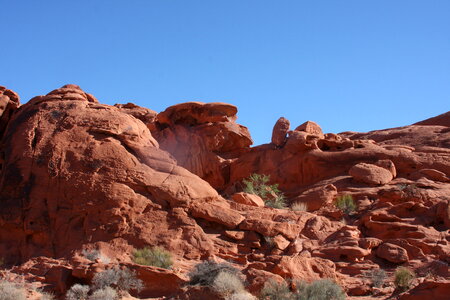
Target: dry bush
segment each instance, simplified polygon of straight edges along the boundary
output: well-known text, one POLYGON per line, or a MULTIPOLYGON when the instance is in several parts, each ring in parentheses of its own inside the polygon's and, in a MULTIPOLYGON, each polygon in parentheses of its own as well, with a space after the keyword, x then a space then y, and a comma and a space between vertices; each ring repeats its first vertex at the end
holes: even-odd
POLYGON ((95 261, 98 259, 104 263, 105 264, 109 264, 110 262, 110 258, 103 254, 98 250, 83 250, 81 254, 89 260, 94 262, 95 261))
POLYGON ((1 281, 0 282, 0 300, 25 300, 26 298, 25 291, 24 287, 14 283, 7 281, 3 280, 1 281))
POLYGON ((274 280, 268 280, 270 281, 266 282, 263 288, 260 293, 260 299, 267 300, 291 300, 293 296, 286 282, 278 282, 274 280))
POLYGON ((346 300, 346 295, 341 287, 333 281, 329 279, 322 279, 313 282, 309 284, 305 283, 301 283, 297 285, 297 290, 294 295, 295 300, 346 300))
POLYGON ((380 269, 376 269, 369 271, 367 274, 372 284, 372 286, 379 288, 380 287, 383 285, 386 278, 386 273, 384 270, 380 269))
POLYGON ((396 269, 394 276, 394 283, 397 289, 404 291, 408 290, 411 287, 412 281, 415 277, 415 275, 413 271, 405 267, 400 267, 396 269))
POLYGON ((219 294, 225 296, 229 296, 236 293, 244 291, 244 286, 242 281, 237 274, 232 273, 225 271, 221 271, 214 280, 212 285, 212 289, 219 294))
POLYGON ((135 250, 133 254, 133 261, 138 264, 158 267, 166 269, 170 269, 173 264, 172 256, 171 253, 160 247, 154 247, 150 248, 144 247, 146 248, 135 250))
POLYGON ((126 291, 133 290, 140 291, 143 287, 143 282, 139 279, 136 278, 136 273, 127 269, 112 268, 96 274, 93 279, 93 286, 95 290, 99 290, 104 289, 108 287, 114 288, 120 291, 126 291))
POLYGON ((190 279, 189 284, 192 285, 197 285, 213 287, 212 286, 217 276, 222 272, 227 272, 235 275, 239 278, 240 271, 229 264, 225 263, 217 263, 213 261, 209 260, 197 264, 194 268, 188 275, 190 279))
POLYGON ((116 290, 110 287, 105 287, 105 288, 97 290, 90 296, 89 296, 88 300, 115 300, 119 299, 119 295, 117 294, 116 290))
POLYGON ((88 285, 75 284, 67 291, 66 296, 66 300, 86 300, 87 298, 88 293, 90 289, 88 285))

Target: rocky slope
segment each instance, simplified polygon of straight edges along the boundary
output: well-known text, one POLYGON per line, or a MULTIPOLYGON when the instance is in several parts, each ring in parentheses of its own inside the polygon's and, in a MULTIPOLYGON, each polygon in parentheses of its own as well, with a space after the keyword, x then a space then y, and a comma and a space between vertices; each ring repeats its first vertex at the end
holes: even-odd
POLYGON ((0 86, 0 256, 4 263, 0 275, 7 280, 26 280, 28 285, 41 286, 61 298, 74 283, 89 284, 96 273, 117 266, 135 270, 145 286, 140 292, 132 291, 133 297, 169 299, 221 299, 206 288, 185 285, 188 273, 195 264, 205 260, 228 261, 245 275, 248 290, 256 296, 269 279, 311 281, 322 278, 331 278, 342 286, 350 297, 417 299, 445 299, 450 291, 449 267, 450 257, 450 113, 404 127, 361 133, 324 134, 315 122, 306 122, 291 130, 289 121, 281 117, 275 125, 271 143, 254 147, 248 129, 236 122, 237 108, 231 104, 190 102, 172 106, 160 113, 128 103, 112 106, 104 105, 75 85, 67 85, 44 96, 37 96, 21 106, 17 94, 0 86), (278 184, 289 205, 303 205, 303 211, 266 207, 260 198, 243 193, 243 180, 253 173, 270 175, 270 184, 278 184), (159 245, 174 255, 174 267, 170 270, 136 264, 132 259, 133 249, 159 245), (404 293, 394 289, 392 276, 398 266, 408 267, 417 273, 412 288, 404 293), (383 268, 389 276, 382 288, 371 287, 369 271, 383 268), (336 208, 335 201, 343 195, 351 196, 356 203, 356 211, 345 213, 336 208), (110 259, 90 261, 83 253, 96 250, 110 259))

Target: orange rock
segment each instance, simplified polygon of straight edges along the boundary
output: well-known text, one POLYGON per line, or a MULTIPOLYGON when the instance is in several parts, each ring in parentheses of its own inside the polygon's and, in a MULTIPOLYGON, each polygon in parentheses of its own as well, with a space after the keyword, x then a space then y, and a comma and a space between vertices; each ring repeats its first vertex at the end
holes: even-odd
POLYGON ((349 175, 352 176, 355 181, 365 183, 371 185, 383 185, 389 183, 393 178, 392 173, 388 170, 384 168, 371 164, 363 163, 359 163, 352 167, 349 171, 349 175))
POLYGON ((318 124, 312 121, 308 121, 298 126, 295 130, 296 131, 303 131, 308 133, 309 134, 315 135, 321 138, 324 136, 322 130, 318 124))
POLYGON ((237 193, 233 194, 232 199, 234 201, 238 203, 239 203, 252 206, 263 207, 265 206, 264 202, 259 196, 252 194, 241 192, 239 193, 237 193))
POLYGON ((396 263, 403 263, 408 261, 409 260, 407 251, 403 248, 393 244, 389 243, 382 243, 377 249, 376 254, 378 257, 383 258, 391 262, 396 263))

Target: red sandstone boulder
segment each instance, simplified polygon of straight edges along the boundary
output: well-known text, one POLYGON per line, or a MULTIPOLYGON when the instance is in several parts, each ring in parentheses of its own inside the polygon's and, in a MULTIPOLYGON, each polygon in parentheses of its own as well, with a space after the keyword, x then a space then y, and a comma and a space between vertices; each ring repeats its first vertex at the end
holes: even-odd
POLYGON ((291 200, 292 203, 306 203, 308 211, 315 211, 319 209, 324 206, 331 204, 337 195, 337 190, 335 186, 331 184, 327 184, 329 185, 315 187, 304 192, 300 195, 296 197, 291 200))
POLYGON ((232 200, 238 203, 244 204, 247 205, 260 207, 264 207, 265 205, 264 201, 258 196, 257 195, 241 192, 240 193, 236 193, 232 196, 232 200))
POLYGON ((399 246, 389 243, 383 243, 377 248, 376 255, 381 258, 383 258, 391 262, 396 263, 403 263, 408 261, 409 260, 407 251, 403 248, 399 246))
POLYGON ((308 133, 309 134, 315 135, 321 138, 323 137, 323 133, 321 127, 316 123, 312 121, 308 121, 304 123, 295 128, 295 131, 303 131, 308 133))
POLYGON ((363 163, 359 163, 354 166, 349 170, 349 174, 355 181, 365 183, 371 185, 383 185, 389 183, 393 178, 392 173, 388 170, 384 168, 371 164, 363 163))
POLYGON ((448 300, 450 293, 450 280, 449 279, 441 281, 426 281, 421 283, 406 293, 402 294, 399 298, 399 300, 421 300, 425 299, 440 300, 448 300))
POLYGON ((285 119, 284 117, 280 117, 277 121, 273 128, 272 135, 272 144, 273 144, 278 147, 282 147, 286 142, 287 133, 288 133, 290 127, 290 123, 289 120, 285 119))

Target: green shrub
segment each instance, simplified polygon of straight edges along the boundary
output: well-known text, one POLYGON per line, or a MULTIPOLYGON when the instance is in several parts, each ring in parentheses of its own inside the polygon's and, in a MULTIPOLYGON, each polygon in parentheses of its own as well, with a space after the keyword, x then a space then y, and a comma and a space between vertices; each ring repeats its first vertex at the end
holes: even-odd
POLYGON ((90 289, 88 285, 75 284, 67 291, 66 296, 66 300, 86 300, 87 298, 88 293, 90 289))
POLYGON ((297 285, 297 289, 294 295, 294 300, 342 300, 346 299, 346 295, 341 287, 333 281, 329 279, 322 279, 313 282, 309 284, 301 283, 297 285))
POLYGON ((373 287, 380 287, 383 285, 386 278, 386 273, 384 270, 380 269, 374 269, 370 271, 367 274, 371 282, 373 287))
POLYGON ((286 282, 278 282, 274 280, 269 280, 269 281, 265 283, 263 288, 260 293, 260 297, 258 297, 262 300, 289 300, 293 299, 293 295, 288 286, 286 282))
POLYGON ((138 264, 158 267, 166 269, 170 269, 173 264, 172 256, 171 253, 160 247, 154 247, 150 248, 144 247, 146 248, 135 250, 133 254, 133 261, 138 264))
POLYGON ((196 265, 193 269, 188 275, 190 279, 189 284, 192 285, 197 285, 213 287, 214 282, 220 273, 225 272, 234 275, 239 278, 240 271, 229 264, 225 263, 217 263, 213 261, 209 260, 200 263, 196 265))
POLYGON ((356 210, 356 205, 351 195, 346 194, 346 195, 339 196, 336 200, 335 204, 337 208, 341 210, 345 213, 348 214, 356 210))
POLYGON ((268 183, 270 180, 270 175, 265 175, 253 173, 247 179, 243 179, 244 187, 243 191, 247 193, 258 195, 262 199, 264 200, 266 206, 276 208, 286 208, 286 201, 284 196, 278 187, 278 184, 270 185, 268 183))
POLYGON ((412 281, 415 277, 415 275, 413 271, 405 267, 400 267, 396 269, 394 276, 394 283, 397 289, 404 291, 409 289, 411 287, 412 281))

